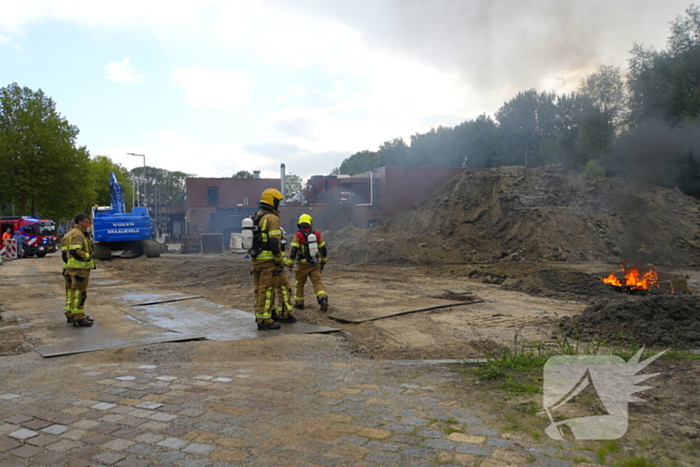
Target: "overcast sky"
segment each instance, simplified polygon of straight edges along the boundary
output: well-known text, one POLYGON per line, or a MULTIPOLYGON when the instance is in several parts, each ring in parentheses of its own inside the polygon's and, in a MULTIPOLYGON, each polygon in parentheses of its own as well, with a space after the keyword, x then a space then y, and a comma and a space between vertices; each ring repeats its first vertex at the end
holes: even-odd
POLYGON ((304 177, 328 173, 350 155, 364 149, 375 150, 385 141, 427 131, 440 125, 453 126, 484 113, 491 115, 520 90, 568 92, 576 89, 581 78, 606 64, 625 68, 634 42, 663 49, 671 22, 692 3, 684 0, 149 0, 96 1, 92 0, 4 0, 0 6, 0 88, 15 82, 34 90, 41 89, 56 102, 59 113, 80 129, 79 144, 86 146, 92 155, 105 155, 129 169, 142 165, 143 159, 126 153, 146 154, 146 165, 208 177, 228 177, 240 170, 262 170, 262 177, 278 177, 280 163, 286 163, 287 171, 304 177))

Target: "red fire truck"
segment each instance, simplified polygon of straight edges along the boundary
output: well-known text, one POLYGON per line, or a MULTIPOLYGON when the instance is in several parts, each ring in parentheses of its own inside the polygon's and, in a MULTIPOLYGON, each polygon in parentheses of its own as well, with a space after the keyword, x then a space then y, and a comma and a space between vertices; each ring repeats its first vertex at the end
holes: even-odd
POLYGON ((58 236, 55 222, 51 220, 34 218, 26 216, 18 217, 12 217, 0 216, 0 232, 4 233, 10 227, 12 235, 18 234, 22 235, 26 241, 25 247, 18 245, 18 253, 21 257, 32 256, 42 257, 57 250, 58 236))

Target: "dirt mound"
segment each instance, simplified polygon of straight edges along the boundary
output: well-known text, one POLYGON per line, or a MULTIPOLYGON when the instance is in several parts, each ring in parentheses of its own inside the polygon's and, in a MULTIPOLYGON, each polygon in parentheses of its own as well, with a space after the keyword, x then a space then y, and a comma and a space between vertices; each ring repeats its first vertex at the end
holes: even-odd
POLYGON ((338 257, 351 262, 397 261, 423 263, 458 263, 500 260, 509 261, 593 261, 692 265, 700 263, 700 201, 682 194, 679 190, 664 188, 633 180, 584 178, 559 166, 548 166, 531 169, 515 166, 481 170, 470 170, 455 178, 411 210, 396 217, 386 227, 365 231, 346 229, 333 235, 331 246, 338 257))
POLYGON ((561 329, 567 336, 601 340, 610 343, 643 345, 649 347, 670 347, 678 349, 700 349, 700 301, 697 296, 664 294, 639 297, 628 297, 607 301, 588 307, 579 315, 571 317, 563 317, 560 322, 561 329))
MULTIPOLYGON (((612 299, 622 297, 625 292, 620 288, 609 285, 599 279, 609 274, 602 271, 598 274, 592 274, 559 268, 555 269, 541 268, 533 273, 521 278, 508 281, 503 283, 503 289, 523 292, 528 294, 555 298, 586 301, 592 298, 607 298, 612 299)), ((638 295, 678 293, 693 293, 688 284, 686 275, 668 273, 664 271, 656 270, 659 281, 648 290, 632 291, 638 295)))
POLYGON ((503 289, 523 292, 534 295, 566 299, 580 299, 584 297, 600 297, 617 298, 621 293, 601 281, 598 276, 574 271, 560 271, 549 269, 541 269, 526 277, 503 285, 503 289))
POLYGON ((383 228, 367 229, 359 229, 351 225, 340 231, 323 232, 331 260, 352 264, 356 263, 363 264, 408 264, 420 261, 420 257, 414 252, 409 251, 416 243, 416 236, 403 232, 391 232, 383 228))

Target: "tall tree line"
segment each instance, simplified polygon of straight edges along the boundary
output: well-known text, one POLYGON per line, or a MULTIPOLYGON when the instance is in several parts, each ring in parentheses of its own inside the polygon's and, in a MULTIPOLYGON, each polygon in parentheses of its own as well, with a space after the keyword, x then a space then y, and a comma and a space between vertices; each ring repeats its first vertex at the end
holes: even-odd
POLYGON ((110 173, 114 172, 121 184, 127 206, 134 206, 135 185, 146 188, 147 198, 142 192, 138 204, 159 205, 182 205, 184 194, 184 181, 188 174, 150 167, 134 169, 130 172, 106 156, 91 156, 86 147, 77 145, 78 128, 70 123, 57 111, 55 102, 42 91, 36 91, 13 83, 0 90, 0 215, 28 215, 67 221, 79 212, 89 213, 93 205, 110 205, 109 183, 110 173))
POLYGON ((549 164, 559 164, 589 176, 617 176, 644 179, 664 186, 678 187, 686 193, 700 197, 700 27, 700 7, 692 5, 672 22, 666 49, 659 51, 639 45, 633 45, 626 74, 619 67, 603 66, 582 80, 577 92, 561 95, 532 89, 521 92, 503 105, 493 116, 483 115, 453 127, 440 126, 426 133, 411 135, 409 145, 400 137, 383 143, 376 151, 363 150, 347 158, 332 172, 354 174, 390 165, 429 167, 458 167, 485 168, 509 165, 539 166, 549 164))

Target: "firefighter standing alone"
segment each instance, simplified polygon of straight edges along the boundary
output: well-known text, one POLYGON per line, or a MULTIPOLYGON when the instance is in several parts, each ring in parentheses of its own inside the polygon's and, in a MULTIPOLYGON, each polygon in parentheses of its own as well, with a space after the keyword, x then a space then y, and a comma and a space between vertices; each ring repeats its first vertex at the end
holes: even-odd
POLYGON ((290 253, 286 263, 291 269, 296 261, 298 262, 295 277, 295 308, 304 310, 304 287, 307 279, 310 279, 316 296, 317 301, 324 312, 328 310, 328 297, 321 279, 321 273, 327 261, 327 248, 320 232, 313 229, 313 218, 307 214, 302 214, 298 221, 298 231, 292 240, 290 253))
POLYGON ((258 212, 252 218, 254 226, 253 235, 253 246, 249 253, 251 257, 253 278, 256 296, 255 303, 255 317, 258 330, 276 330, 281 328, 280 324, 273 321, 274 298, 275 288, 278 284, 278 274, 284 274, 284 254, 281 248, 281 242, 282 234, 278 209, 283 196, 277 189, 269 188, 262 193, 258 212))
POLYGON ((68 323, 76 327, 87 327, 92 326, 93 320, 86 316, 84 307, 87 296, 87 289, 89 282, 90 271, 95 268, 94 257, 92 246, 89 241, 88 229, 93 223, 87 215, 81 213, 75 216, 73 229, 64 236, 61 243, 61 247, 63 263, 63 274, 65 281, 66 297, 65 314, 68 323))

